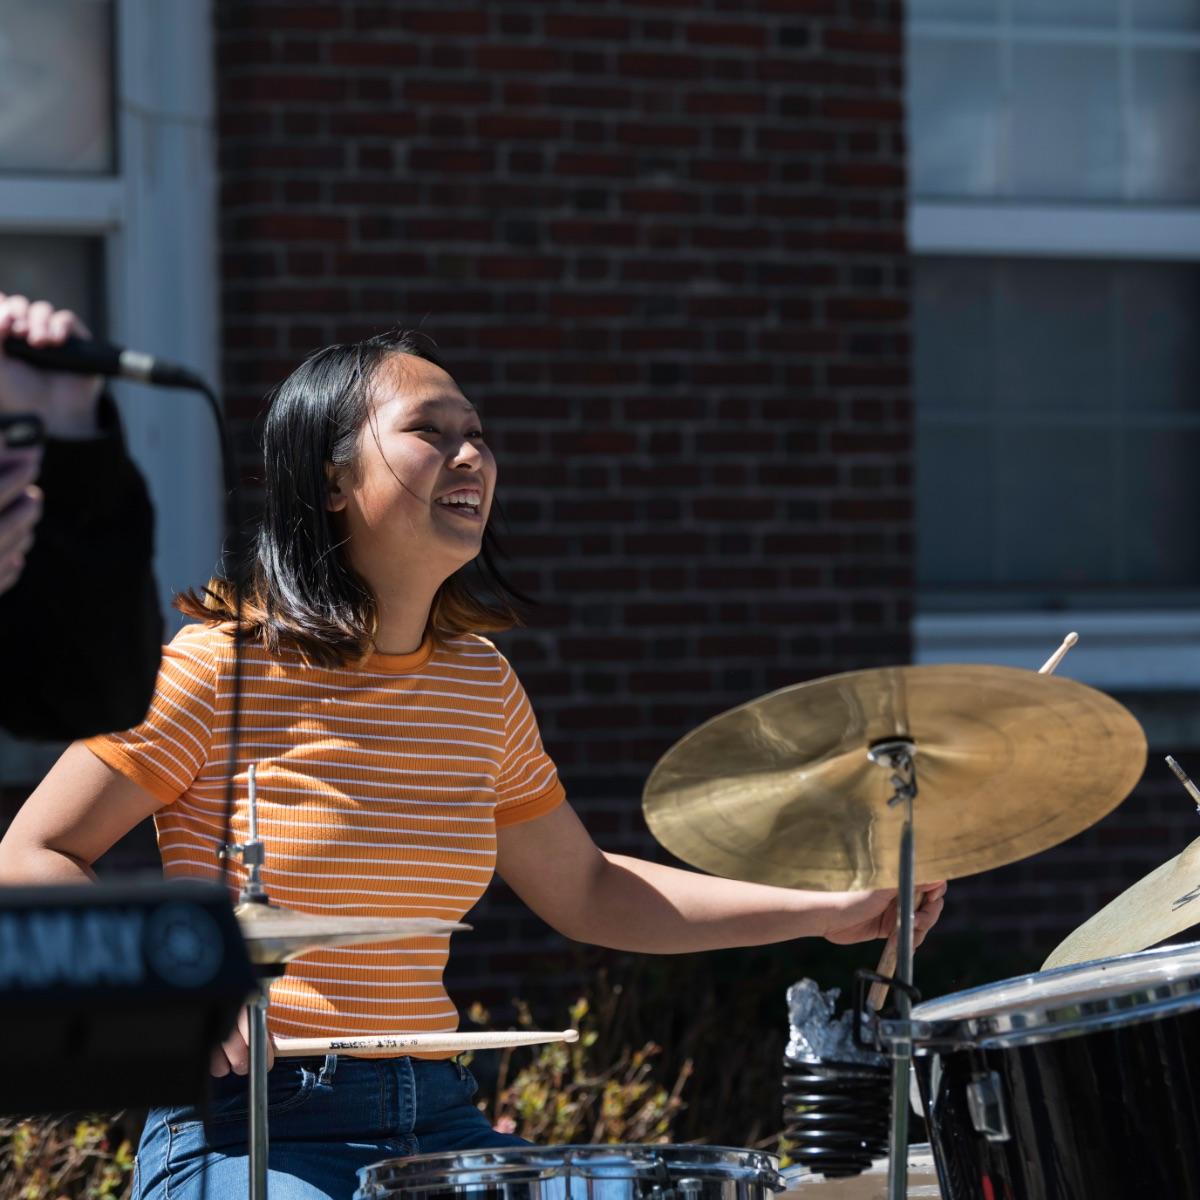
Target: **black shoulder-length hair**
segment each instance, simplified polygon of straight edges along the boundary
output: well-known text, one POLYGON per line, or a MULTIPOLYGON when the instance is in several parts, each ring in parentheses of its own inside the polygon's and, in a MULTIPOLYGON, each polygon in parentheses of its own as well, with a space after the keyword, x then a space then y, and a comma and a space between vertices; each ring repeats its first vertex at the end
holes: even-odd
MULTIPOLYGON (((327 504, 328 466, 354 469, 359 433, 371 416, 371 389, 380 368, 392 354, 413 355, 445 369, 431 338, 416 330, 397 330, 359 342, 329 346, 311 355, 273 392, 263 431, 265 501, 258 533, 244 570, 242 633, 271 652, 291 648, 315 664, 331 666, 360 664, 373 650, 377 619, 376 601, 365 581, 348 565, 327 504)), ((484 531, 481 554, 442 583, 431 606, 427 633, 439 641, 466 632, 499 632, 519 623, 523 596, 510 585, 496 565, 497 541, 489 522, 484 531)), ((176 597, 175 606, 184 614, 214 624, 236 620, 235 591, 231 577, 217 575, 202 589, 191 589, 176 597)))

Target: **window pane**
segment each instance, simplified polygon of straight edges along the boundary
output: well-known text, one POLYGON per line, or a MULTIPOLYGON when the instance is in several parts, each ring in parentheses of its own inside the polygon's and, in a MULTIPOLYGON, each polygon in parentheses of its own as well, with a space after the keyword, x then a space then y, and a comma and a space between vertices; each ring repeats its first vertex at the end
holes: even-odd
POLYGON ((997 400, 1001 407, 1047 412, 1111 410, 1113 389, 1111 266, 1107 264, 1031 260, 997 264, 994 269, 997 282, 998 350, 997 400))
POLYGON ((1047 605, 1086 595, 1098 604, 1119 591, 1163 594, 1200 584, 1200 371, 1200 265, 1109 261, 919 258, 914 275, 914 380, 917 414, 918 578, 932 608, 965 603, 1047 605))
POLYGON ((1194 0, 1132 0, 1132 19, 1135 27, 1142 29, 1194 31, 1200 29, 1200 5, 1194 0))
POLYGON ((1024 198, 1067 198, 1116 199, 1122 195, 1120 116, 1118 104, 1118 56, 1116 47, 1021 44, 1014 46, 1012 100, 1013 120, 1007 143, 1012 168, 1006 193, 1024 198))
POLYGON ((43 0, 42 4, 21 0, 0 0, 0 170, 37 172, 108 173, 114 169, 113 70, 111 0, 43 0))
POLYGON ((104 328, 103 283, 103 239, 74 236, 35 235, 0 233, 0 291, 50 301, 57 307, 71 309, 78 313, 94 334, 99 336, 104 328))
POLYGON ((914 309, 920 316, 920 330, 914 344, 914 372, 924 411, 960 411, 964 408, 986 412, 991 406, 995 390, 993 273, 980 271, 974 263, 949 258, 922 260, 913 278, 914 309))
MULTIPOLYGON (((1114 433, 1065 425, 1031 430, 1002 430, 997 437, 1002 470, 996 472, 997 554, 1000 561, 995 583, 1005 586, 1038 586, 1047 590, 1080 590, 1115 582, 1112 533, 1115 518, 1112 473, 1114 433)), ((944 505, 957 505, 957 498, 951 493, 940 498, 944 505)))
POLYGON ((1128 579, 1133 585, 1152 581, 1164 586, 1188 587, 1200 579, 1200 538, 1194 535, 1200 511, 1200 430, 1151 430, 1130 433, 1125 448, 1125 468, 1130 484, 1126 491, 1129 507, 1126 520, 1129 530, 1126 552, 1128 579))
POLYGON ((937 587, 976 587, 989 585, 995 578, 993 558, 995 548, 993 507, 995 492, 991 433, 965 424, 953 425, 918 425, 916 437, 916 503, 918 574, 921 585, 937 587))
POLYGON ((1133 93, 1129 142, 1131 199, 1171 203, 1200 200, 1200 52, 1193 50, 1138 49, 1133 56, 1133 93))
POLYGON ((911 142, 911 169, 916 193, 926 196, 989 196, 997 194, 1000 128, 999 50, 995 41, 912 39, 911 43, 909 78, 909 105, 915 135, 911 142))
MULTIPOLYGON (((1200 271, 1189 265, 1155 264, 1131 264, 1122 269, 1120 277, 1120 315, 1118 326, 1122 340, 1119 389, 1124 407, 1131 412, 1168 411, 1196 413, 1200 406, 1200 339, 1197 335, 1197 323, 1200 319, 1200 271)), ((1197 474, 1200 478, 1200 460, 1196 460, 1197 474)))

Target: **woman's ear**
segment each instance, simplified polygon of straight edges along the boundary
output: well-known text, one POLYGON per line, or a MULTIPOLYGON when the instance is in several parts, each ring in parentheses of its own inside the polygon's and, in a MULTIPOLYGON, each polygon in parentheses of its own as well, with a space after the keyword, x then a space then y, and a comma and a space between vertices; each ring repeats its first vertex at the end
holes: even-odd
POLYGON ((341 487, 340 474, 334 464, 328 463, 325 465, 326 483, 326 505, 327 511, 334 512, 342 511, 348 503, 348 497, 341 487))

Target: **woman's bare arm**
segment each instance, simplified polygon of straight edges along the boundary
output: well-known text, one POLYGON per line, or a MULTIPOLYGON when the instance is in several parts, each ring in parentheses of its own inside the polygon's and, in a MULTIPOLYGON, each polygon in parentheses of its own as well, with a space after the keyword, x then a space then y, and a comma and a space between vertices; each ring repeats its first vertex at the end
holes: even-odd
MULTIPOLYGON (((541 818, 498 830, 498 872, 536 914, 568 938, 612 948, 646 953, 679 953, 768 943, 806 936, 821 936, 840 944, 887 936, 896 926, 896 889, 853 892, 814 892, 732 881, 599 850, 570 806, 565 804, 541 818)), ((923 885, 929 897, 914 919, 917 945, 942 913, 945 884, 923 885)))
POLYGON ((19 811, 0 843, 0 885, 83 882, 95 879, 91 864, 132 828, 163 806, 160 800, 104 763, 81 743, 74 743, 64 752, 19 811))

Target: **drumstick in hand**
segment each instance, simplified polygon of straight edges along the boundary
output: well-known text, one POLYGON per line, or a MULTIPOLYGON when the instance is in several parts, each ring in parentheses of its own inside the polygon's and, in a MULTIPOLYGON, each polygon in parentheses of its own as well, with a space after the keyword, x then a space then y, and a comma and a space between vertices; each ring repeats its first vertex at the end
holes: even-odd
MULTIPOLYGON (((896 969, 898 953, 898 928, 889 935, 876 969, 876 974, 884 976, 893 977, 896 969)), ((868 995, 868 1007, 872 1010, 878 1012, 886 1000, 890 985, 877 982, 871 985, 868 995)), ((928 893, 920 895, 920 901, 913 913, 924 908, 928 893)))
POLYGON ((460 1052, 563 1042, 572 1043, 578 1041, 579 1033, 574 1029, 559 1031, 531 1031, 405 1034, 354 1036, 335 1038, 314 1038, 280 1037, 275 1039, 275 1057, 296 1057, 339 1053, 359 1057, 388 1057, 421 1052, 460 1052))

